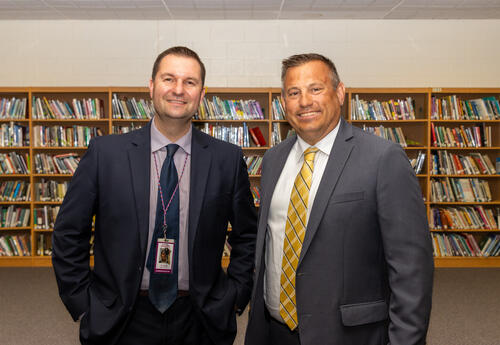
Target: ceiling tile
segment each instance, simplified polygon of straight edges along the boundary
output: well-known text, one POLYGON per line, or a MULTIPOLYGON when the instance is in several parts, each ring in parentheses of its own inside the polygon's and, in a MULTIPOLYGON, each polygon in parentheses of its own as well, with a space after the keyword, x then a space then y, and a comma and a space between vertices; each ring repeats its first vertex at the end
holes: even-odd
POLYGON ((103 3, 95 2, 85 2, 79 1, 81 2, 75 3, 76 8, 77 7, 83 9, 105 9, 106 7, 107 6, 103 3))
POLYGON ((399 8, 395 10, 385 14, 383 18, 384 19, 416 19, 417 15, 418 9, 412 9, 408 8, 402 9, 399 8))
POLYGON ((375 1, 371 0, 349 0, 347 1, 343 1, 343 4, 347 4, 350 6, 368 6, 370 5, 375 1))
POLYGON ((293 9, 302 10, 306 10, 310 9, 314 2, 314 0, 285 0, 284 4, 283 5, 283 11, 293 9))
POLYGON ((253 10, 252 13, 252 19, 259 20, 273 20, 278 18, 278 10, 273 11, 265 10, 267 11, 257 10, 253 10))
POLYGON ((500 8, 500 1, 498 0, 464 0, 464 1, 456 7, 460 8, 462 7, 466 8, 470 7, 483 8, 500 8))
POLYGON ((345 19, 383 18, 392 19, 500 19, 500 0, 0 0, 0 19, 147 19, 188 19, 192 20, 203 19, 345 19), (170 15, 169 11, 176 14, 170 15), (164 1, 168 8, 165 8, 164 1))
POLYGON ((373 3, 374 6, 388 6, 392 7, 397 5, 402 1, 400 0, 374 0, 373 3))
POLYGON ((54 8, 75 8, 76 6, 73 2, 65 0, 45 0, 45 2, 49 7, 54 8))
POLYGON ((247 20, 252 19, 252 11, 250 10, 227 10, 224 12, 226 20, 227 19, 242 20, 247 20))
POLYGON ((187 9, 173 8, 169 8, 172 15, 173 19, 178 20, 183 20, 192 19, 194 20, 199 19, 199 15, 197 10, 195 9, 187 9))
POLYGON ((117 1, 108 1, 102 1, 102 3, 108 8, 115 8, 119 9, 124 8, 137 8, 137 5, 132 1, 121 0, 117 1))
POLYGON ((17 9, 20 7, 17 4, 9 2, 7 2, 3 1, 5 2, 0 2, 0 9, 17 9))
POLYGON ((201 12, 203 13, 203 17, 200 19, 215 20, 225 19, 223 10, 213 10, 214 9, 210 10, 201 12))

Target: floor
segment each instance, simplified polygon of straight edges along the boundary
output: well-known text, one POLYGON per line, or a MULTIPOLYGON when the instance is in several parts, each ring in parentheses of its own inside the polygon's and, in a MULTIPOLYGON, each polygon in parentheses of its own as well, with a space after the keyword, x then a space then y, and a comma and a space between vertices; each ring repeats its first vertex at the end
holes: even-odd
MULTIPOLYGON (((435 276, 433 307, 427 345, 500 345, 500 269, 437 269, 435 276)), ((0 268, 0 345, 78 345, 78 324, 73 322, 59 299, 52 268, 0 268)), ((239 331, 234 345, 242 345, 248 315, 245 314, 238 318, 239 331)))

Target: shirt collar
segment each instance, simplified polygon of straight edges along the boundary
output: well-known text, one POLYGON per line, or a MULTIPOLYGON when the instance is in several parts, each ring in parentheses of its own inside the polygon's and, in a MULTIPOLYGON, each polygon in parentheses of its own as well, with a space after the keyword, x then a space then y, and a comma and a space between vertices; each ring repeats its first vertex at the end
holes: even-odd
MULTIPOLYGON (((155 152, 165 148, 167 145, 173 143, 169 139, 164 136, 156 127, 154 119, 152 120, 151 131, 151 153, 155 152)), ((175 143, 179 145, 183 150, 185 152, 189 155, 191 152, 192 127, 192 126, 191 125, 188 131, 183 137, 178 139, 175 143)))
MULTIPOLYGON (((329 156, 336 138, 341 122, 340 119, 334 129, 330 131, 327 135, 314 145, 314 147, 318 148, 320 152, 328 156, 329 156)), ((297 134, 297 141, 295 146, 297 153, 299 159, 305 150, 312 146, 306 142, 297 134)))

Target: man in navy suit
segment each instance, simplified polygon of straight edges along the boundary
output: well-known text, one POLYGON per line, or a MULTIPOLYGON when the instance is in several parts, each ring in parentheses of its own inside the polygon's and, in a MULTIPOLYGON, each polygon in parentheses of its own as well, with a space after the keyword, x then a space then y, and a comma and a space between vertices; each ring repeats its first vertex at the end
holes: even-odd
POLYGON ((157 57, 150 82, 150 91, 156 114, 147 126, 127 134, 101 137, 92 140, 75 173, 59 213, 53 235, 53 264, 61 298, 74 320, 80 319, 80 337, 82 344, 223 344, 232 344, 236 333, 236 313, 244 309, 251 294, 256 227, 256 216, 245 163, 239 147, 209 137, 192 126, 191 119, 196 112, 204 95, 205 68, 197 54, 186 47, 173 47, 163 52, 157 57), (233 227, 227 239, 233 250, 226 274, 221 267, 221 259, 226 239, 228 221, 233 227), (95 215, 94 270, 89 268, 89 242, 92 232, 92 220, 95 215), (162 251, 171 255, 166 262, 160 258, 162 251), (177 177, 164 178, 164 169, 177 177), (166 292, 170 295, 168 303, 161 295, 166 292), (156 282, 167 277, 159 288, 156 282), (160 227, 165 235, 157 236, 160 227), (167 190, 169 180, 174 188, 167 190))

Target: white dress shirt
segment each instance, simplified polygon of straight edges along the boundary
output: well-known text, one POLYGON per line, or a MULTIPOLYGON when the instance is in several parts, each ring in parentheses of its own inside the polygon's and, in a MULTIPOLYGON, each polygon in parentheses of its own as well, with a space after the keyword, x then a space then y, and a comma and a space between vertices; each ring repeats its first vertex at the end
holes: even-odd
MULTIPOLYGON (((275 319, 283 322, 279 309, 280 301, 280 282, 283 253, 283 247, 285 235, 285 227, 292 188, 296 177, 300 170, 303 164, 304 158, 303 152, 311 146, 298 136, 297 140, 291 149, 281 174, 275 187, 270 206, 267 223, 268 229, 266 236, 266 246, 265 259, 266 269, 264 279, 264 298, 269 312, 275 319)), ((311 187, 309 194, 306 224, 308 223, 311 210, 313 206, 315 197, 337 134, 340 122, 336 127, 320 141, 313 146, 319 149, 315 156, 311 187)))

